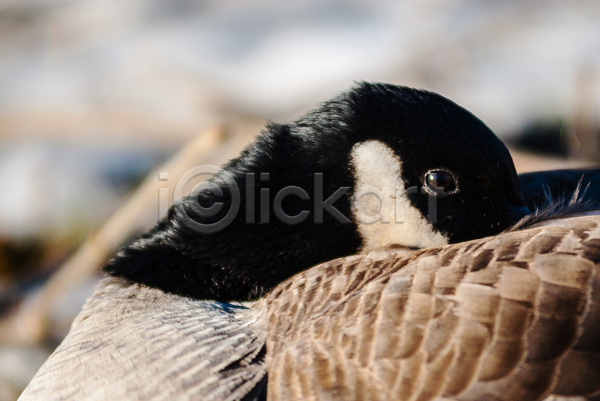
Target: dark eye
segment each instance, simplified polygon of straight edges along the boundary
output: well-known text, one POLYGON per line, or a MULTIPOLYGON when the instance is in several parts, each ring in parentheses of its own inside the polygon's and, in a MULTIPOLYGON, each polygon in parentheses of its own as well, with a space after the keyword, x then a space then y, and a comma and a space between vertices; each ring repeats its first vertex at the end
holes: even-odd
POLYGON ((443 170, 431 170, 425 174, 424 183, 427 189, 435 195, 448 194, 457 191, 457 186, 456 181, 453 174, 447 171, 443 170))

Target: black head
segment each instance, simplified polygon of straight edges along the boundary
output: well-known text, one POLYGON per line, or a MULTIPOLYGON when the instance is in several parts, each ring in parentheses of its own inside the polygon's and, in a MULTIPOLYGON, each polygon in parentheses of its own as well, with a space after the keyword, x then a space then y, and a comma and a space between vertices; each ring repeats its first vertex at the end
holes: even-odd
POLYGON ((285 125, 272 124, 237 158, 228 163, 215 177, 198 187, 193 195, 176 203, 165 220, 121 252, 106 268, 109 273, 175 293, 198 298, 229 300, 251 299, 261 295, 286 278, 317 263, 395 242, 411 246, 429 246, 461 241, 497 233, 509 226, 509 204, 517 206, 523 202, 511 157, 502 142, 477 118, 451 101, 433 93, 390 85, 364 84, 330 101, 293 123, 285 125))

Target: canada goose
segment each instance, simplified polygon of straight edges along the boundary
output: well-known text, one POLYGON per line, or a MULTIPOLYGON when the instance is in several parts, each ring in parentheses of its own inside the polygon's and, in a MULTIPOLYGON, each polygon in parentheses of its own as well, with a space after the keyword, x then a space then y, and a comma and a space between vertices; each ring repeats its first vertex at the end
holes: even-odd
MULTIPOLYGON (((211 400, 266 399, 286 399, 314 395, 318 398, 345 394, 329 379, 356 378, 356 385, 375 374, 368 369, 400 329, 402 314, 386 323, 391 335, 380 343, 369 343, 382 313, 370 313, 364 301, 370 299, 376 308, 389 292, 395 300, 384 310, 393 314, 401 299, 425 299, 403 283, 408 274, 395 272, 401 265, 438 258, 449 263, 454 256, 465 254, 462 270, 458 269, 446 293, 454 303, 461 301, 451 294, 465 280, 471 249, 488 249, 474 260, 482 272, 496 272, 498 268, 487 268, 485 262, 501 262, 511 250, 497 258, 489 244, 502 247, 502 241, 461 242, 500 233, 525 213, 525 204, 510 155, 499 139, 472 114, 437 94, 389 85, 363 84, 288 125, 270 125, 257 141, 190 197, 177 203, 163 222, 122 251, 105 267, 108 274, 76 319, 69 334, 25 390, 21 399, 65 400, 70 399, 196 399, 211 400), (314 350, 294 336, 284 339, 290 330, 315 336, 329 335, 333 340, 314 350), (377 249, 394 242, 407 248, 384 258, 407 261, 394 263, 376 261, 377 249), (313 383, 301 372, 294 377, 294 369, 310 365, 316 367, 310 379, 324 379, 309 392, 304 386, 313 383), (318 265, 300 275, 293 275, 316 264, 356 253, 364 255, 318 265), (341 323, 339 311, 361 319, 341 323), (375 189, 380 197, 375 205, 369 195, 375 189), (240 213, 227 214, 241 201, 240 213), (331 279, 337 270, 340 279, 331 279)), ((457 345, 456 356, 445 354, 439 363, 477 359, 457 345)), ((419 338, 418 320, 399 344, 419 338)), ((394 367, 392 359, 377 370, 386 381, 394 367)), ((459 338, 483 333, 475 322, 473 332, 458 331, 459 338)), ((461 376, 464 390, 480 376, 461 376)), ((440 326, 439 336, 443 336, 446 320, 422 320, 440 326)), ((426 309, 414 311, 414 319, 430 318, 426 309)), ((379 389, 379 379, 358 389, 379 389)), ((525 231, 503 234, 501 238, 529 234, 525 231)), ((470 304, 476 314, 477 299, 470 304)))

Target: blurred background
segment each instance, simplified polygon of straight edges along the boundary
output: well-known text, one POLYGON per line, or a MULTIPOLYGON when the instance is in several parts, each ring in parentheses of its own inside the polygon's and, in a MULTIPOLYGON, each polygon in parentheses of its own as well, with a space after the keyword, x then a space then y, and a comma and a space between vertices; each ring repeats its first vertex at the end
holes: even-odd
POLYGON ((360 80, 389 82, 433 90, 447 96, 476 114, 510 145, 519 171, 593 165, 599 160, 600 94, 600 2, 595 0, 563 1, 387 0, 353 1, 313 0, 226 0, 217 2, 184 0, 0 0, 0 179, 3 184, 0 190, 0 401, 16 399, 31 377, 67 332, 70 324, 99 278, 98 268, 120 244, 153 225, 171 201, 179 177, 196 164, 222 164, 249 143, 268 119, 285 123, 360 80))

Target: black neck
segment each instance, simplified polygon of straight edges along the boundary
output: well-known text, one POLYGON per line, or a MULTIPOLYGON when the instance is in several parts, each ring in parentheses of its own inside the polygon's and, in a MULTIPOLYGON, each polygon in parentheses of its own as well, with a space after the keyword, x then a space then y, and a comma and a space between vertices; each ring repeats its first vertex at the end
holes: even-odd
POLYGON ((355 253, 361 245, 361 240, 351 219, 350 201, 352 181, 351 174, 343 170, 324 173, 298 170, 300 165, 318 168, 319 161, 308 163, 294 163, 291 152, 276 152, 287 156, 288 160, 276 160, 269 154, 257 154, 252 149, 268 146, 260 142, 232 162, 208 184, 201 185, 194 195, 175 203, 166 219, 149 232, 121 251, 105 268, 109 274, 126 278, 131 281, 162 289, 166 291, 200 299, 245 300, 257 298, 288 277, 315 264, 341 256, 355 253))

